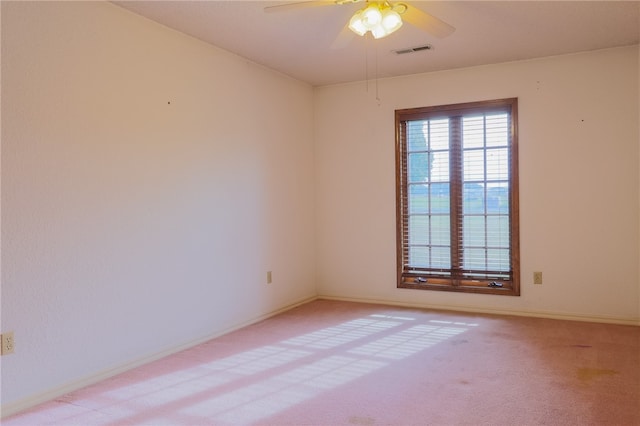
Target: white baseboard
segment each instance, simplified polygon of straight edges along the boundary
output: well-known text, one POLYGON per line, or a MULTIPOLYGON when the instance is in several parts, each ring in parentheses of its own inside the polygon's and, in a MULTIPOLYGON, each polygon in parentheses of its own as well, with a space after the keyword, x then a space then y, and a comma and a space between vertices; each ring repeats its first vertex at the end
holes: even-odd
POLYGON ((259 316, 211 334, 178 346, 172 347, 163 351, 131 361, 113 368, 107 369, 63 385, 29 397, 10 403, 3 405, 0 409, 0 418, 4 418, 28 409, 45 402, 53 400, 61 396, 109 378, 135 368, 181 351, 185 350, 226 334, 271 317, 317 299, 316 295, 298 301, 268 313, 259 316))
POLYGON ((319 295, 317 299, 357 302, 362 303, 381 304, 385 305, 427 309, 451 311, 517 316, 554 319, 587 322, 604 323, 626 325, 640 326, 640 318, 606 317, 608 316, 590 316, 586 315, 552 312, 530 311, 516 311, 501 309, 490 309, 471 306, 449 305, 439 305, 419 303, 413 303, 396 301, 353 297, 347 297, 324 295, 319 295))

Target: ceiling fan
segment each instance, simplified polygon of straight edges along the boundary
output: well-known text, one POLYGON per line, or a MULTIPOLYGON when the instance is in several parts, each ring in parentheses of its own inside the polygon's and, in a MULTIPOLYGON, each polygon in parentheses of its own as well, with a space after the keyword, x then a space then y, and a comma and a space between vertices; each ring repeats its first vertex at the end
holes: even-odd
POLYGON ((264 7, 265 12, 271 13, 318 6, 353 4, 362 2, 366 3, 364 7, 356 12, 346 24, 333 44, 332 48, 344 47, 350 40, 354 33, 363 36, 370 31, 374 38, 382 38, 398 30, 404 21, 409 23, 431 35, 441 38, 448 36, 455 31, 454 27, 438 18, 404 2, 357 0, 311 0, 309 1, 284 3, 279 5, 264 7))

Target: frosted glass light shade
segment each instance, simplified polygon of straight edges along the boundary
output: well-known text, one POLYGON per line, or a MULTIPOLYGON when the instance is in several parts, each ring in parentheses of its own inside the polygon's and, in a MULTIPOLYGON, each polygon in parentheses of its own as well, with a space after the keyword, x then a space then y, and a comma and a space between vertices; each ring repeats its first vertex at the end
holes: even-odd
POLYGON ((363 21, 362 16, 362 11, 358 11, 351 19, 349 24, 349 28, 355 33, 363 37, 368 30, 363 21))
POLYGON ((390 9, 383 11, 381 24, 387 32, 387 35, 392 33, 401 27, 403 23, 401 18, 399 14, 395 11, 390 9))
POLYGON ((382 20, 382 14, 377 4, 372 4, 364 9, 362 12, 362 19, 366 27, 370 30, 380 24, 382 20))

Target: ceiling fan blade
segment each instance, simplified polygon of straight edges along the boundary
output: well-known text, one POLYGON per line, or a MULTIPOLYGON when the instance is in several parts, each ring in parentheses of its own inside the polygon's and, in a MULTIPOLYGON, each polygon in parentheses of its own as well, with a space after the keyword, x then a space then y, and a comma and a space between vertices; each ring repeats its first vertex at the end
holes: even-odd
POLYGON ((346 47, 354 39, 355 34, 349 27, 348 22, 342 29, 336 38, 331 45, 330 49, 342 49, 346 47))
POLYGON ((447 23, 409 4, 406 4, 407 10, 401 15, 403 20, 430 34, 439 38, 443 38, 452 34, 455 30, 455 28, 447 23))
POLYGON ((312 1, 293 2, 285 3, 278 5, 264 7, 264 11, 267 13, 280 12, 310 7, 322 6, 333 5, 337 2, 333 0, 310 0, 312 1))

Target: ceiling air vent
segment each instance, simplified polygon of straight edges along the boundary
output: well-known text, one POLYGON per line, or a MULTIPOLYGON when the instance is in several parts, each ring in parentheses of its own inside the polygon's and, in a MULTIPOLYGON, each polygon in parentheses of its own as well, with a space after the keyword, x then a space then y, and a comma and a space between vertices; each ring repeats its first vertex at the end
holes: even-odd
POLYGON ((432 45, 428 44, 426 45, 402 49, 394 50, 393 51, 394 53, 398 55, 404 54, 413 53, 421 51, 430 50, 433 48, 432 45))

